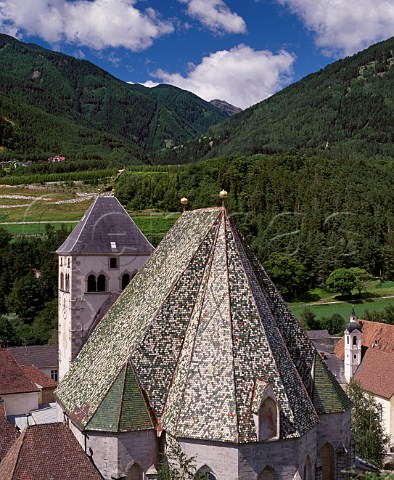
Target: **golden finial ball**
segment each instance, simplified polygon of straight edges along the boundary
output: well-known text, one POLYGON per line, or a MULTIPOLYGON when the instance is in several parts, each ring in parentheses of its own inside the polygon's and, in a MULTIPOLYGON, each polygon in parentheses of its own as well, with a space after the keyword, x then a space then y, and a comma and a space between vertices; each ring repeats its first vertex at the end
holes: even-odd
POLYGON ((226 199, 228 195, 227 191, 223 190, 222 190, 219 195, 220 199, 222 200, 226 199))
POLYGON ((188 201, 186 197, 182 197, 184 198, 181 198, 180 203, 183 205, 187 205, 188 201))

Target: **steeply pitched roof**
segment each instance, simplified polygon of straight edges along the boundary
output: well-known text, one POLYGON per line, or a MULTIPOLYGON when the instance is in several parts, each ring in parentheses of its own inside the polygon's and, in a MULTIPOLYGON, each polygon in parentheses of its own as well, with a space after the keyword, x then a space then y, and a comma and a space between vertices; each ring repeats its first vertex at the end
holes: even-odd
POLYGON ((0 478, 10 480, 40 480, 44 479, 59 480, 65 480, 82 478, 92 480, 100 480, 102 477, 84 452, 76 439, 66 425, 59 423, 30 426, 21 433, 0 464, 0 478))
POLYGON ((362 361, 353 378, 358 381, 363 389, 376 395, 389 399, 394 395, 394 355, 375 348, 369 348, 366 352, 362 361))
POLYGON ((36 367, 33 365, 21 365, 22 369, 28 378, 36 384, 43 388, 55 388, 58 384, 58 382, 52 379, 43 373, 36 367))
POLYGON ((38 368, 58 368, 58 345, 36 345, 32 346, 13 347, 9 348, 12 354, 20 365, 34 365, 38 368))
POLYGON ((109 255, 114 254, 148 255, 153 251, 153 247, 142 233, 116 198, 112 196, 98 196, 94 201, 78 224, 57 251, 58 254, 87 254, 100 253, 109 255))
MULTIPOLYGON (((362 327, 362 334, 361 339, 363 347, 370 348, 373 344, 375 349, 381 350, 388 353, 394 353, 394 325, 377 322, 373 322, 364 320, 358 320, 362 327)), ((344 359, 344 339, 342 337, 335 347, 335 355, 342 360, 344 359)))
POLYGON ((35 384, 28 378, 9 350, 5 349, 0 349, 0 395, 35 392, 39 391, 35 384))
MULTIPOLYGON (((281 437, 301 436, 317 424, 318 418, 312 401, 314 348, 252 252, 243 242, 223 208, 211 208, 183 214, 136 277, 98 326, 58 387, 56 394, 68 415, 83 428, 106 428, 104 420, 96 419, 96 426, 92 421, 106 400, 121 395, 117 381, 130 357, 135 368, 137 385, 155 414, 157 429, 163 428, 175 436, 241 443, 257 440, 252 411, 256 383, 268 384, 277 399, 281 413, 281 437)), ((328 401, 324 406, 325 411, 332 411, 328 401)), ((131 401, 129 415, 135 415, 131 401)), ((330 378, 327 384, 335 385, 335 379, 330 378)), ((319 369, 315 374, 315 382, 321 373, 319 369)), ((128 429, 140 428, 133 423, 128 429)))
POLYGON ((0 463, 4 457, 17 438, 18 438, 19 434, 18 430, 8 421, 5 415, 4 405, 0 403, 0 463))

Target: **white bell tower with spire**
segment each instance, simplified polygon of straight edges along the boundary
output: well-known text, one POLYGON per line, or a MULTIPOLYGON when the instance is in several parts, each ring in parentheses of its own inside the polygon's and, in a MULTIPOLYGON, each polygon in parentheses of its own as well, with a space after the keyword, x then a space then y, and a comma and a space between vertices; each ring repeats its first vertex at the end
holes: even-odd
POLYGON ((346 327, 344 334, 344 372, 347 383, 350 381, 361 362, 361 350, 362 344, 361 340, 362 334, 362 327, 357 318, 357 316, 353 306, 350 318, 350 320, 346 327))

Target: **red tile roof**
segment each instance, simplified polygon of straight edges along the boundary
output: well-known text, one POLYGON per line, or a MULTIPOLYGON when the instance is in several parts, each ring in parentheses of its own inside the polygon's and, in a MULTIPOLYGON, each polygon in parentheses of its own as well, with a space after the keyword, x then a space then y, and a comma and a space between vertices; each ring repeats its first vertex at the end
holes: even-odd
POLYGON ((0 349, 0 395, 34 392, 38 392, 39 390, 36 386, 26 375, 9 350, 5 349, 0 349))
POLYGON ((363 389, 374 394, 384 398, 389 399, 394 395, 394 355, 375 348, 369 348, 366 352, 362 361, 353 378, 358 381, 363 389))
POLYGON ((61 423, 30 426, 23 431, 0 464, 0 478, 10 480, 41 480, 45 479, 58 480, 73 480, 82 478, 88 480, 103 480, 99 473, 67 426, 61 423))
MULTIPOLYGON (((359 321, 362 326, 362 346, 365 348, 369 348, 374 344, 376 349, 389 353, 394 353, 394 325, 377 322, 373 322, 364 320, 359 321)), ((344 340, 342 336, 335 348, 335 355, 342 360, 344 359, 344 340)))
POLYGON ((0 403, 0 463, 4 457, 17 438, 18 438, 19 434, 18 430, 8 421, 5 415, 4 405, 0 403))
POLYGON ((22 365, 21 367, 28 378, 33 381, 36 385, 40 385, 43 388, 57 388, 58 382, 52 379, 43 373, 36 367, 33 365, 22 365))
POLYGON ((9 349, 17 361, 21 365, 34 365, 38 368, 58 368, 58 345, 35 345, 31 346, 13 347, 9 349))

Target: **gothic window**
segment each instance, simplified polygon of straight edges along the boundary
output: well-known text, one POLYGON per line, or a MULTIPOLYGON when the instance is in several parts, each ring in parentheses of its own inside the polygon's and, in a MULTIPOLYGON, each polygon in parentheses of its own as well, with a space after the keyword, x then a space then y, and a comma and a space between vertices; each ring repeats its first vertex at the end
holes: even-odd
POLYGON ((129 274, 128 273, 124 273, 122 276, 122 282, 121 289, 124 290, 129 283, 131 279, 129 274))
POLYGON ((99 274, 97 280, 97 291, 100 292, 105 292, 106 290, 106 278, 104 274, 99 274))
POLYGON ((308 454, 304 467, 304 473, 303 480, 312 480, 312 466, 311 461, 309 456, 308 454))
POLYGON ((271 439, 278 438, 279 434, 278 429, 278 411, 276 402, 270 397, 267 397, 262 403, 258 413, 258 417, 259 441, 262 441, 271 439))
POLYGON ((117 269, 118 267, 118 258, 116 257, 110 257, 109 262, 109 268, 112 269, 117 269))
POLYGON ((96 292, 97 290, 96 278, 95 275, 91 274, 88 276, 87 283, 87 291, 90 292, 96 292))
POLYGON ((328 442, 320 449, 320 458, 322 466, 322 480, 335 480, 335 455, 333 446, 328 442))
POLYGON ((195 480, 202 478, 205 480, 216 480, 216 477, 210 468, 206 465, 202 467, 196 472, 196 473, 194 477, 195 480))
POLYGON ((275 472, 272 468, 267 466, 264 469, 260 474, 258 478, 258 480, 276 480, 276 477, 275 472))
POLYGON ((64 290, 64 276, 63 272, 61 272, 60 277, 60 290, 64 290))
POLYGON ((133 464, 129 470, 127 476, 127 480, 142 480, 143 478, 143 472, 141 468, 138 464, 133 464))

